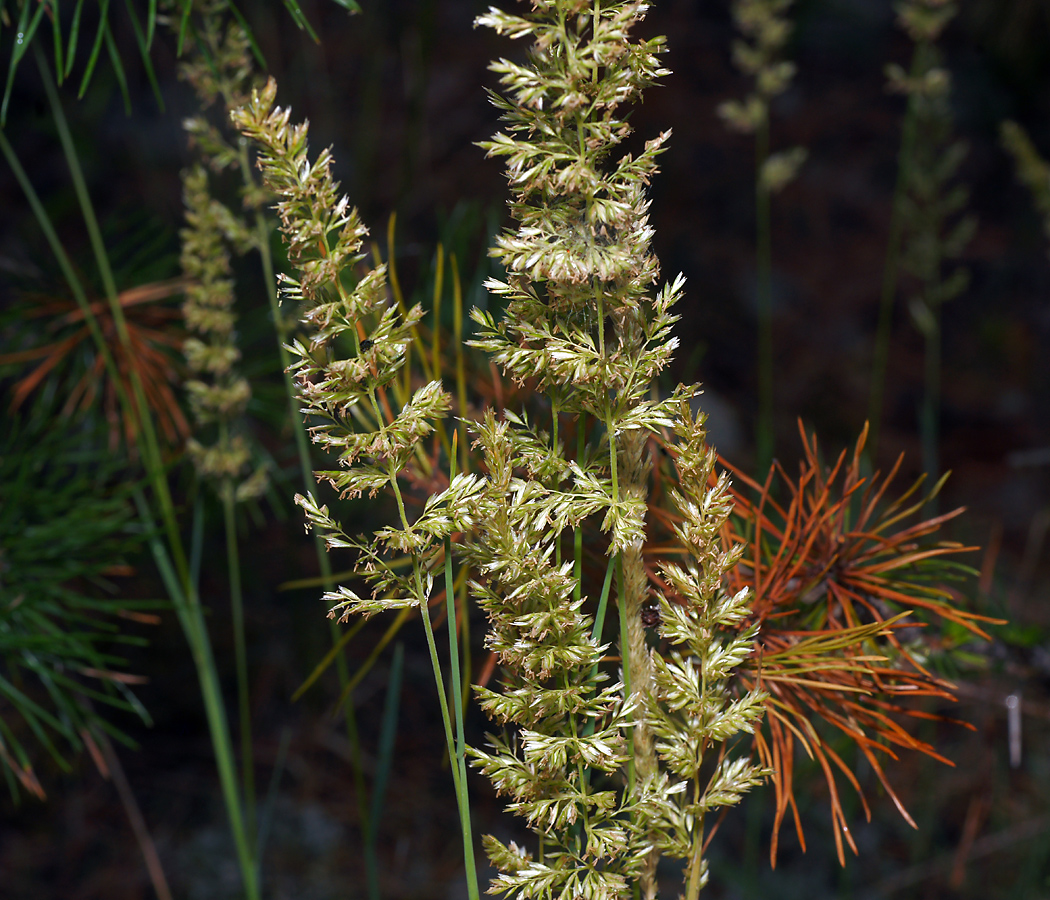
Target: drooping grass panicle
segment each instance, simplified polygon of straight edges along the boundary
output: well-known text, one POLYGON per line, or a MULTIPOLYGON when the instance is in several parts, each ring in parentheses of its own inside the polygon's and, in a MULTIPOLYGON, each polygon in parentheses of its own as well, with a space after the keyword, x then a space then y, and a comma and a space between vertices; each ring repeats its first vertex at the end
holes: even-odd
MULTIPOLYGON (((326 149, 312 162, 308 155, 308 125, 290 125, 290 110, 275 107, 277 84, 271 78, 263 89, 253 91, 249 103, 231 114, 238 129, 256 143, 264 184, 278 197, 277 208, 289 255, 299 277, 280 276, 282 300, 295 303, 308 336, 288 344, 303 413, 309 418, 313 442, 336 456, 340 467, 315 473, 343 496, 390 490, 397 503, 398 521, 363 539, 349 536, 311 493, 296 496, 310 526, 321 532, 328 547, 355 548, 373 591, 365 598, 346 586, 326 592, 332 616, 367 615, 395 608, 418 607, 424 624, 442 715, 459 808, 470 897, 478 896, 463 755, 455 747, 463 742, 460 714, 454 731, 429 614, 436 573, 444 567, 447 537, 471 526, 469 501, 479 488, 475 476, 453 475, 446 490, 431 497, 418 517, 411 518, 398 480, 414 468, 421 442, 450 409, 451 399, 438 380, 419 386, 398 409, 393 383, 402 367, 423 309, 418 304, 402 314, 389 295, 385 264, 370 266, 363 248, 368 231, 331 175, 332 154, 326 149), (407 569, 393 566, 394 557, 410 559, 407 569)), ((458 696, 463 686, 452 685, 453 696, 458 696)))

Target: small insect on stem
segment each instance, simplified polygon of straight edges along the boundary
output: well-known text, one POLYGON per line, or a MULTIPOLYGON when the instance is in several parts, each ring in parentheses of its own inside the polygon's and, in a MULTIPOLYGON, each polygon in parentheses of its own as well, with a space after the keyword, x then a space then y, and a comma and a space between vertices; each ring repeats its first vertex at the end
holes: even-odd
POLYGON ((656 602, 650 601, 643 606, 640 611, 640 616, 643 626, 647 628, 654 628, 658 626, 662 623, 662 619, 659 607, 656 602))

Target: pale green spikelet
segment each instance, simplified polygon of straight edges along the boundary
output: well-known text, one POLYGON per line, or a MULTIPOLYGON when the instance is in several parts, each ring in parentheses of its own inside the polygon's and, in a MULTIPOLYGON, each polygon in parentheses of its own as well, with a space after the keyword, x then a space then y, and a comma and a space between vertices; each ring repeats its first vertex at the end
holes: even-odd
POLYGON ((181 265, 188 282, 182 313, 190 334, 182 348, 192 377, 185 385, 199 433, 187 443, 187 450, 199 474, 239 501, 258 497, 269 487, 266 465, 255 463, 245 430, 244 414, 252 395, 249 382, 235 369, 241 355, 236 343, 235 287, 231 271, 230 250, 240 255, 258 247, 246 220, 212 195, 208 171, 219 172, 237 165, 240 155, 223 131, 208 121, 203 111, 218 102, 227 110, 242 100, 258 78, 249 53, 249 43, 243 28, 228 16, 228 5, 218 0, 194 0, 195 34, 191 48, 179 65, 179 76, 193 87, 203 112, 182 122, 198 159, 182 176, 186 226, 180 233, 182 242, 181 265), (207 444, 201 435, 208 427, 212 433, 207 444))
POLYGON ((656 864, 662 853, 687 860, 687 895, 694 898, 703 881, 703 810, 736 801, 764 772, 729 753, 709 781, 698 775, 703 757, 739 732, 752 730, 762 711, 762 694, 731 695, 730 673, 752 650, 754 632, 723 638, 721 629, 747 615, 746 596, 725 597, 721 579, 738 554, 717 549, 719 528, 729 509, 724 480, 710 492, 705 485, 714 461, 698 424, 682 417, 697 389, 680 387, 666 400, 652 400, 652 384, 677 348, 672 308, 684 288, 681 276, 660 289, 645 190, 669 132, 647 142, 637 156, 617 150, 630 131, 622 108, 667 72, 657 62, 664 40, 632 41, 628 33, 648 9, 645 3, 555 0, 518 16, 492 9, 476 21, 516 38, 532 37, 529 64, 494 63, 508 96, 495 98, 505 129, 482 147, 506 160, 516 228, 501 235, 494 251, 508 275, 486 286, 507 305, 502 320, 476 311, 476 342, 515 380, 533 378, 553 409, 550 432, 541 432, 520 416, 488 414, 477 433, 489 477, 474 516, 476 539, 465 550, 477 575, 472 591, 491 621, 487 643, 502 663, 501 690, 479 690, 481 706, 506 727, 488 751, 474 750, 475 762, 540 838, 536 856, 488 837, 485 848, 500 872, 491 889, 517 897, 629 897, 637 887, 645 898, 656 897, 656 864), (675 595, 659 598, 672 655, 666 660, 651 653, 641 613, 652 592, 641 554, 646 529, 650 436, 670 428, 679 431, 683 538, 693 563, 667 569, 679 581, 675 595), (608 537, 609 576, 601 598, 587 596, 559 552, 564 531, 581 527, 590 516, 608 537), (601 663, 606 647, 590 608, 603 605, 615 572, 621 623, 621 680, 612 684, 601 663), (570 458, 558 432, 561 414, 598 423, 598 441, 579 458, 570 458))

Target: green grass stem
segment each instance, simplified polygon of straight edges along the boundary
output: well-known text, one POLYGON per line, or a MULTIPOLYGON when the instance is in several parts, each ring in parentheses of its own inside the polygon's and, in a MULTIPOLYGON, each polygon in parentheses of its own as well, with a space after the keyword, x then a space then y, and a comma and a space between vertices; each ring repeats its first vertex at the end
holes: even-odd
MULTIPOLYGON (((939 419, 940 415, 942 339, 941 334, 941 311, 939 305, 930 310, 933 318, 932 327, 925 335, 924 376, 924 390, 922 407, 920 417, 920 425, 924 471, 930 480, 936 480, 939 472, 939 419)), ((931 498, 932 512, 936 512, 936 498, 931 498)))
MULTIPOLYGON (((902 127, 902 136, 898 156, 897 176, 892 201, 890 222, 873 353, 869 400, 868 419, 870 431, 866 450, 873 468, 876 460, 882 422, 893 314, 899 279, 900 262, 905 223, 904 200, 909 180, 917 136, 918 97, 914 94, 909 97, 902 127)), ((917 77, 925 64, 922 54, 922 44, 914 49, 909 77, 917 77)))
POLYGON ((241 773, 243 786, 246 827, 250 839, 256 832, 254 761, 251 718, 250 684, 248 673, 241 572, 237 539, 234 488, 231 480, 227 478, 223 481, 221 489, 233 634, 234 640, 241 751, 241 773))
MULTIPOLYGON (((450 716, 443 675, 429 612, 428 598, 424 590, 418 558, 412 557, 416 592, 422 618, 438 696, 449 759, 453 761, 457 760, 457 744, 459 740, 450 716)), ((464 767, 454 763, 451 767, 460 819, 464 853, 465 870, 469 900, 479 900, 480 896, 474 851, 469 799, 464 767)), ((412 528, 408 520, 396 473, 391 471, 390 483, 396 499, 402 526, 406 531, 411 532, 412 528)), ((455 631, 451 620, 449 624, 452 653, 452 663, 458 676, 458 651, 455 645, 455 631)), ((460 703, 459 689, 453 689, 455 702, 460 703)), ((451 575, 446 572, 446 585, 450 585, 451 575)), ((450 555, 446 554, 447 566, 451 565, 450 555)), ((458 677, 454 684, 458 685, 458 677)))
MULTIPOLYGON (((196 668, 229 821, 235 844, 247 900, 259 900, 260 896, 254 853, 245 828, 237 777, 225 708, 209 637, 183 545, 152 418, 137 370, 129 366, 129 373, 143 460, 154 499, 159 508, 167 543, 166 548, 154 540, 169 559, 172 578, 166 580, 196 668)), ((56 127, 65 155, 119 340, 129 358, 133 352, 113 273, 64 113, 48 68, 40 51, 36 48, 37 61, 56 127)), ((144 499, 139 514, 149 514, 149 509, 144 499)), ((104 339, 99 346, 100 353, 105 345, 104 339)))
MULTIPOLYGON (((295 440, 302 489, 307 493, 314 488, 309 441, 300 410, 294 380, 290 372, 291 358, 286 346, 289 336, 289 329, 280 308, 275 270, 270 242, 272 227, 266 217, 256 211, 254 219, 255 244, 260 254, 260 264, 276 339, 288 409, 288 420, 295 440)), ((366 867, 375 865, 374 853, 369 851, 374 847, 367 814, 367 794, 361 762, 361 750, 352 695, 353 688, 344 649, 359 629, 355 627, 344 633, 337 622, 329 619, 329 635, 332 647, 321 663, 293 696, 293 702, 334 662, 345 719, 347 738, 351 748, 351 767, 358 800, 359 824, 366 849, 366 867)), ((313 539, 320 577, 320 583, 325 591, 332 591, 336 584, 323 538, 314 531, 313 539)), ((246 185, 254 182, 247 146, 241 144, 239 158, 242 177, 246 185)), ((231 106, 231 98, 225 97, 227 106, 231 106)))
POLYGON ((773 460, 775 443, 773 358, 771 194, 761 175, 769 156, 770 130, 768 113, 757 126, 755 135, 756 157, 756 290, 758 333, 757 351, 758 415, 756 430, 756 470, 760 478, 767 472, 773 460))
MULTIPOLYGON (((621 656, 621 668, 625 697, 630 697, 632 691, 630 657, 629 626, 627 600, 624 589, 624 582, 621 553, 614 556, 617 585, 617 605, 619 617, 621 656)), ((628 796, 633 798, 635 787, 635 757, 634 750, 633 729, 627 729, 629 756, 627 765, 628 787, 628 796)))
POLYGON ((387 786, 392 768, 393 754, 397 730, 397 724, 401 693, 404 657, 403 643, 399 642, 395 645, 388 681, 381 724, 377 758, 377 767, 371 801, 369 820, 369 833, 372 844, 371 851, 366 856, 368 883, 370 900, 379 900, 379 868, 375 848, 375 837, 378 832, 387 786))

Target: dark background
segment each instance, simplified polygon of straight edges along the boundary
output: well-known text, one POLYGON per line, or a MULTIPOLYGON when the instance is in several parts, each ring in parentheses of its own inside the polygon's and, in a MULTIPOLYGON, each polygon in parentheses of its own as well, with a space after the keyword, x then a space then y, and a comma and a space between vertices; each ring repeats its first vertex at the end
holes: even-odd
MULTIPOLYGON (((969 0, 942 40, 953 76, 957 132, 970 146, 961 174, 981 225, 965 256, 972 286, 945 309, 941 464, 952 472, 941 507, 968 506, 949 536, 995 550, 970 559, 986 576, 966 589, 971 608, 1013 620, 987 649, 987 672, 967 675, 957 713, 977 729, 929 725, 924 734, 958 764, 953 768, 909 754, 887 769, 920 827, 913 833, 862 767, 874 819, 866 824, 859 803, 845 799, 862 856, 836 866, 822 776, 800 761, 808 854, 786 829, 776 873, 766 862, 771 792, 760 792, 732 814, 713 845, 711 897, 1050 897, 1049 584, 1045 537, 1050 516, 1050 263, 1039 219, 996 135, 1004 117, 1021 121, 1043 153, 1050 153, 1050 8, 1048 0, 969 0), (1009 769, 1003 696, 1023 694, 1025 752, 1020 769, 1009 769)), ((810 160, 773 205, 776 453, 791 472, 800 453, 796 419, 817 433, 829 456, 855 440, 867 413, 871 356, 904 101, 884 91, 884 63, 907 64, 911 48, 884 0, 799 0, 791 54, 800 69, 793 86, 773 107, 773 146, 807 146, 810 160)), ((505 221, 502 168, 474 146, 497 127, 482 87, 496 87, 486 63, 519 48, 471 25, 486 4, 454 0, 362 0, 363 15, 351 18, 332 3, 301 2, 323 39, 320 47, 304 38, 278 3, 243 4, 292 118, 310 118, 313 149, 333 145, 339 179, 383 244, 388 214, 398 212, 398 258, 406 285, 424 287, 436 241, 457 249, 469 297, 478 297, 489 235, 505 221)), ((675 131, 651 193, 656 249, 666 275, 687 274, 676 377, 701 380, 717 449, 746 469, 752 464, 756 394, 752 143, 725 130, 714 108, 749 87, 729 63, 733 29, 727 2, 663 0, 644 24, 646 34, 668 34, 670 78, 648 95, 631 120, 643 138, 670 127, 675 131)), ((260 781, 268 778, 284 733, 291 742, 266 859, 268 897, 297 899, 364 896, 352 786, 342 728, 330 716, 334 679, 293 705, 288 698, 326 649, 327 631, 317 591, 279 591, 283 581, 314 574, 316 563, 289 502, 244 528, 246 591, 260 781)), ((151 677, 139 694, 157 722, 152 729, 127 723, 142 749, 121 756, 178 898, 236 897, 237 878, 191 663, 170 613, 131 668, 151 677)), ((98 213, 115 243, 145 228, 168 235, 171 275, 176 274, 181 205, 178 172, 189 160, 179 121, 194 110, 192 93, 175 78, 174 39, 161 29, 154 57, 167 108, 160 112, 142 74, 126 19, 115 14, 118 41, 125 46, 135 114, 127 117, 105 63, 82 102, 63 92, 98 213)), ((0 805, 0 898, 138 898, 152 895, 116 793, 84 757, 72 777, 44 769, 49 800, 0 805)), ((458 830, 430 672, 414 625, 405 631, 408 664, 391 792, 380 836, 385 898, 463 897, 458 830)), ((89 258, 37 72, 25 63, 16 82, 7 132, 60 225, 64 243, 89 258)), ((901 488, 921 471, 917 411, 922 397, 922 340, 897 303, 878 463, 884 467, 905 451, 901 488)), ((12 281, 45 276, 51 263, 18 187, 5 167, 0 173, 0 264, 12 281)), ((240 297, 247 360, 277 387, 262 290, 246 268, 240 297)), ((202 589, 213 600, 215 653, 232 676, 220 532, 215 521, 202 589)), ((356 693, 365 748, 374 747, 388 656, 356 693)), ((476 779, 477 831, 513 834, 483 782, 476 779)), ((155 597, 160 590, 145 559, 128 591, 155 597)), ((384 626, 376 622, 350 649, 362 659, 384 626)), ((9 59, 12 37, 4 31, 0 59, 9 59)), ((476 714, 470 725, 479 742, 485 725, 476 714)))

